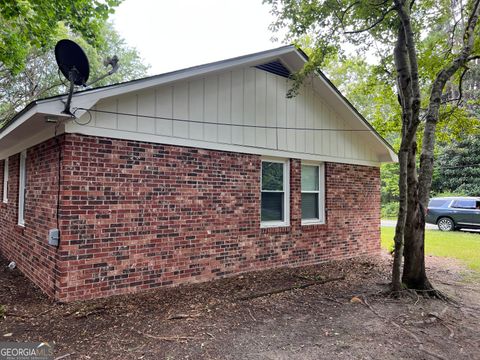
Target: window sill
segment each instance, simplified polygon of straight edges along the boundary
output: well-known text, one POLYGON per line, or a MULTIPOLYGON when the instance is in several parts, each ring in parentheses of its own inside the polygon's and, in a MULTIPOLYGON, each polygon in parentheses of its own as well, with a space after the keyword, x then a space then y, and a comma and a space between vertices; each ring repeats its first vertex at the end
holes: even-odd
POLYGON ((262 229, 273 228, 277 228, 288 227, 290 226, 289 223, 285 222, 261 222, 260 226, 262 229))
POLYGON ((325 221, 316 219, 313 219, 309 220, 302 220, 301 223, 302 226, 315 225, 326 225, 325 221))

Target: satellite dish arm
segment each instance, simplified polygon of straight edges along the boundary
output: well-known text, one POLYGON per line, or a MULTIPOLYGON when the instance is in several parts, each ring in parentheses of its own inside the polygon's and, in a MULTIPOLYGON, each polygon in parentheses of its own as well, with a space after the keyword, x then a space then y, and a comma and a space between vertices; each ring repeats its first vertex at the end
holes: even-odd
POLYGON ((113 68, 105 74, 92 81, 85 86, 90 86, 95 83, 117 72, 119 68, 119 60, 118 58, 115 54, 112 58, 107 58, 104 62, 105 67, 109 65, 113 68))

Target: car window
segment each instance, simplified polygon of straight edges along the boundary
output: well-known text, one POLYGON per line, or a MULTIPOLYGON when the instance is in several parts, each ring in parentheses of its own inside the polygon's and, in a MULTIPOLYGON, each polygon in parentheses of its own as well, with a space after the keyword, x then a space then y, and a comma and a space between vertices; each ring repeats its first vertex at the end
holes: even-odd
POLYGON ((449 201, 450 200, 438 199, 432 199, 429 203, 428 207, 433 208, 440 207, 444 207, 449 201))
POLYGON ((468 199, 469 200, 455 200, 452 205, 452 207, 456 208, 469 209, 475 209, 476 207, 476 202, 477 201, 468 199))
POLYGON ((480 210, 480 201, 476 201, 476 209, 480 210))

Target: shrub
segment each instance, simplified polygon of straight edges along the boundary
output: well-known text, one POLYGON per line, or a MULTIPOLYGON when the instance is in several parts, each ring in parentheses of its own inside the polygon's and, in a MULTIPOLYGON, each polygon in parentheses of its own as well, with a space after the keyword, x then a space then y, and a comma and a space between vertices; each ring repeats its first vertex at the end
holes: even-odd
POLYGON ((382 204, 381 209, 381 217, 384 218, 396 218, 398 214, 399 205, 398 202, 390 202, 382 204))

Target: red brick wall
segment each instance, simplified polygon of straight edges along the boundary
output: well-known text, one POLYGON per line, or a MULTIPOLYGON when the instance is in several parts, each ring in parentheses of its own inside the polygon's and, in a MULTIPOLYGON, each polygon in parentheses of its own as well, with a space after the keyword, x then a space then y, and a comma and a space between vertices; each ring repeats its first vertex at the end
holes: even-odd
MULTIPOLYGON (((19 179, 19 164, 20 154, 12 155, 9 160, 8 204, 0 203, 0 253, 10 261, 15 261, 19 269, 45 292, 50 296, 55 297, 55 278, 58 274, 55 267, 56 248, 49 246, 47 242, 48 229, 56 227, 56 204, 58 185, 57 179, 58 165, 58 147, 55 140, 51 139, 28 150, 26 161, 26 174, 25 227, 18 226, 18 201, 19 179)), ((0 161, 0 185, 3 195, 3 171, 4 161, 0 161)))
POLYGON ((59 288, 57 296, 62 301, 93 298, 195 281, 202 281, 230 274, 279 266, 296 266, 378 252, 380 244, 380 188, 379 169, 374 167, 326 163, 326 225, 301 225, 300 160, 290 160, 291 227, 260 230, 260 177, 261 161, 260 156, 136 142, 106 139, 76 135, 65 135, 62 199, 61 244, 59 251, 59 288))

